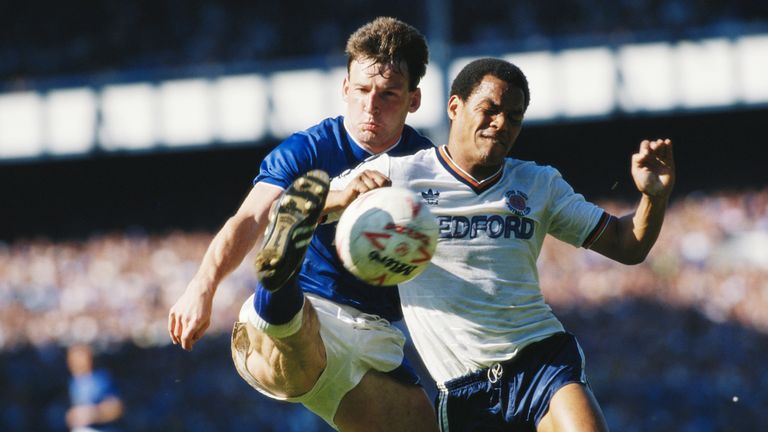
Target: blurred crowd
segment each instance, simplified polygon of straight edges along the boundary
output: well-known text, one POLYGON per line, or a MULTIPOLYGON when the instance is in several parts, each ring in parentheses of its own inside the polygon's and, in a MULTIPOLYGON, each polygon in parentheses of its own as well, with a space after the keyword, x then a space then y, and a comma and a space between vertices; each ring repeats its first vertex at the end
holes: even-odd
MULTIPOLYGON (((539 261, 540 278, 546 298, 586 350, 588 375, 614 430, 629 431, 668 430, 697 431, 755 430, 768 402, 768 372, 757 359, 768 359, 768 194, 768 189, 683 195, 672 202, 656 246, 644 264, 628 267, 548 238, 539 261)), ((209 335, 191 354, 169 345, 166 320, 169 308, 194 274, 212 234, 172 232, 161 236, 136 232, 100 235, 80 241, 19 240, 0 246, 0 381, 5 387, 0 402, 0 430, 59 430, 66 400, 60 384, 65 377, 63 347, 80 342, 91 344, 106 358, 125 394, 130 430, 246 430, 256 421, 265 430, 287 430, 286 422, 297 430, 325 430, 323 425, 298 407, 273 402, 256 394, 237 378, 229 358, 228 333, 242 301, 249 295, 254 279, 247 262, 220 286, 209 335), (179 412, 197 412, 193 418, 177 417, 179 412), (29 409, 46 412, 42 417, 31 414, 29 409)), ((628 203, 607 201, 600 204, 616 215, 631 207, 628 203)))
MULTIPOLYGON (((96 236, 82 241, 19 240, 0 247, 0 350, 22 344, 41 345, 79 342, 105 344, 128 341, 143 347, 168 344, 166 320, 168 310, 194 274, 213 234, 174 232, 160 236, 134 232, 96 236)), ((623 266, 592 252, 571 247, 548 237, 539 261, 541 284, 549 302, 554 305, 598 306, 618 299, 637 298, 700 311, 715 323, 730 321, 768 333, 768 248, 768 189, 758 191, 728 192, 706 195, 693 194, 675 200, 671 205, 659 240, 645 263, 637 266, 623 266)), ((221 285, 215 302, 211 331, 228 331, 242 301, 249 295, 255 280, 247 261, 221 285)), ((603 202, 603 206, 615 215, 627 213, 628 205, 617 202, 603 202)))
MULTIPOLYGON (((714 322, 732 321, 768 334, 768 315, 764 313, 768 302, 768 189, 754 191, 707 194, 694 193, 674 201, 666 216, 663 228, 658 240, 645 263, 637 266, 623 266, 592 252, 575 249, 548 237, 539 261, 541 284, 548 300, 554 304, 572 305, 603 304, 617 299, 638 298, 662 303, 670 306, 692 308, 701 312, 714 322)), ((604 202, 603 206, 615 215, 626 214, 630 208, 614 202, 604 202)))
POLYGON ((719 0, 702 1, 698 0, 623 0, 613 1, 591 0, 569 0, 554 2, 543 2, 532 0, 509 2, 502 0, 493 0, 480 3, 464 0, 454 1, 452 5, 453 34, 451 42, 461 44, 485 44, 517 42, 539 44, 553 38, 574 37, 579 39, 597 37, 603 44, 611 40, 634 40, 638 39, 667 40, 711 34, 724 35, 741 33, 755 27, 765 29, 768 22, 768 7, 760 0, 749 0, 734 2, 719 0), (480 21, 483 25, 472 25, 480 21))
POLYGON ((739 34, 757 27, 765 32, 768 25, 768 6, 761 0, 728 1, 724 0, 634 0, 630 1, 568 0, 553 2, 488 0, 483 2, 468 0, 391 0, 387 2, 362 2, 350 0, 317 0, 296 5, 262 0, 247 1, 177 0, 106 2, 95 0, 77 0, 73 2, 0 2, 0 82, 63 75, 119 72, 206 66, 312 56, 321 58, 342 55, 347 35, 375 15, 392 15, 409 22, 431 37, 429 11, 441 6, 450 26, 447 43, 457 45, 546 44, 548 39, 566 36, 586 36, 631 38, 645 35, 654 39, 666 39, 709 34, 739 34))
MULTIPOLYGON (((105 345, 129 341, 141 347, 168 344, 166 317, 170 307, 192 278, 212 237, 211 233, 188 233, 176 232, 160 236, 151 236, 138 232, 97 236, 84 241, 54 242, 47 240, 24 240, 0 247, 0 349, 22 344, 34 345, 83 343, 105 345)), ((230 325, 242 302, 248 296, 254 279, 244 264, 221 285, 215 302, 212 319, 214 328, 220 331, 230 325)))
MULTIPOLYGON (((124 404, 125 414, 116 426, 123 431, 162 432, 206 432, 217 431, 240 432, 329 432, 333 431, 323 421, 298 405, 273 401, 252 390, 238 375, 232 365, 229 349, 229 338, 223 335, 204 338, 191 353, 175 347, 144 348, 129 344, 95 348, 95 366, 111 373, 118 395, 124 404)), ((67 395, 68 373, 66 363, 66 350, 52 345, 34 347, 28 346, 0 353, 0 430, 7 432, 64 432, 68 430, 65 421, 66 410, 72 404, 67 395)))

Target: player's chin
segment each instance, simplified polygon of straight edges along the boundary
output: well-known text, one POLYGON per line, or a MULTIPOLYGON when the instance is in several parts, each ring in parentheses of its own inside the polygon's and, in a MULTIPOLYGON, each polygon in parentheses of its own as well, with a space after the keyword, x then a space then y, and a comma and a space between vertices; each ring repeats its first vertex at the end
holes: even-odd
POLYGON ((497 164, 502 162, 507 155, 509 151, 507 147, 497 142, 488 142, 487 144, 481 147, 481 153, 485 163, 488 164, 497 164))
POLYGON ((366 135, 366 139, 363 143, 368 147, 368 149, 376 153, 383 151, 388 149, 391 145, 385 136, 381 134, 370 134, 366 135))
POLYGON ((376 145, 377 139, 377 133, 368 130, 362 129, 364 130, 359 130, 357 136, 354 137, 359 144, 365 145, 370 147, 376 145))

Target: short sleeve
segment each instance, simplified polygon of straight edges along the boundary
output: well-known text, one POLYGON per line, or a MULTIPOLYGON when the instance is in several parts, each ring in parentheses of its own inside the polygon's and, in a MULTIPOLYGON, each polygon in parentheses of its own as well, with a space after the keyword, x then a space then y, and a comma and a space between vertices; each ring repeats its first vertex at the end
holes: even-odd
POLYGON ((556 169, 550 168, 552 172, 550 184, 551 198, 551 218, 548 233, 560 240, 578 247, 585 245, 593 237, 592 241, 602 232, 599 227, 605 224, 608 214, 600 207, 585 200, 584 196, 575 192, 556 169))
POLYGON ((316 157, 313 153, 307 134, 301 133, 297 133, 288 138, 279 145, 264 158, 260 166, 260 171, 252 183, 265 182, 286 189, 294 180, 303 174, 313 169, 316 157))

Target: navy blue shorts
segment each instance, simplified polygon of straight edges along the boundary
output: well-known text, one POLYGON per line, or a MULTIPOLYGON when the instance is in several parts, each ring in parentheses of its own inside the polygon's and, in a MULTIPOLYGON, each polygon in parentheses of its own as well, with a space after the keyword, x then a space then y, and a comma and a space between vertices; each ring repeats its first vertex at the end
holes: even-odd
POLYGON ((569 333, 559 333, 524 348, 514 359, 447 382, 436 397, 436 408, 441 431, 445 432, 470 431, 484 432, 503 431, 535 431, 538 423, 547 412, 552 397, 557 390, 569 383, 581 383, 588 386, 584 370, 584 357, 575 337, 569 333))

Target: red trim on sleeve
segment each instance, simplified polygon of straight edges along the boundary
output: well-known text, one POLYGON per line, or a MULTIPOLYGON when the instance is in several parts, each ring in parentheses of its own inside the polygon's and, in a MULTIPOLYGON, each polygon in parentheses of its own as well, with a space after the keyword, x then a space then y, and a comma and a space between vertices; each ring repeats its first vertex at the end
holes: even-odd
POLYGON ((609 223, 613 216, 608 213, 604 211, 600 219, 597 224, 587 237, 582 246, 583 247, 588 249, 602 234, 607 227, 609 223))

